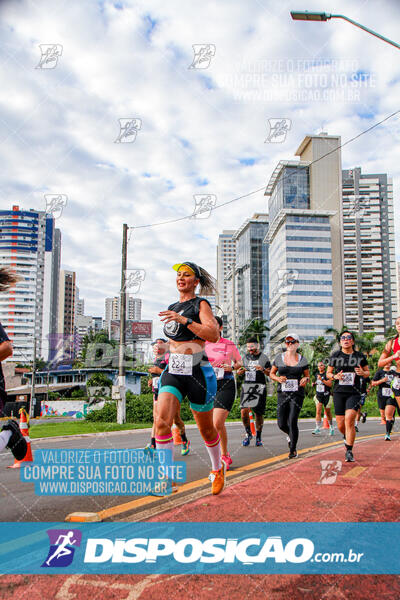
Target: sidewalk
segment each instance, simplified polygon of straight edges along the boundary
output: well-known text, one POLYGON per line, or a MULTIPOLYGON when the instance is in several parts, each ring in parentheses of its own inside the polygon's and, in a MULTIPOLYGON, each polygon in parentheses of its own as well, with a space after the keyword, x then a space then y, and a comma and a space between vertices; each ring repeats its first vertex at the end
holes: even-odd
POLYGON ((150 521, 296 521, 300 522, 361 521, 397 521, 400 513, 400 434, 393 434, 391 442, 385 442, 382 437, 357 442, 354 448, 355 463, 344 463, 344 445, 337 446, 313 457, 294 459, 275 471, 251 479, 242 483, 229 485, 220 496, 208 496, 161 514, 150 521), (334 484, 318 484, 322 474, 321 461, 341 461, 341 469, 334 484))

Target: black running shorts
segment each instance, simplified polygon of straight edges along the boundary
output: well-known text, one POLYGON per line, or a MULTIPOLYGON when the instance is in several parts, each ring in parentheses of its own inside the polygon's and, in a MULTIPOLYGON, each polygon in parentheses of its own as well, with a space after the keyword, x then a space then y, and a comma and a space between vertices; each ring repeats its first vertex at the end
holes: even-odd
POLYGON ((348 394, 344 393, 333 393, 333 399, 335 410, 335 416, 345 416, 345 411, 351 409, 357 411, 361 406, 361 395, 357 393, 348 394))
POLYGON ((219 408, 227 410, 229 413, 232 408, 236 395, 236 389, 235 380, 232 378, 226 378, 217 380, 217 392, 216 397, 214 403, 214 408, 219 408))

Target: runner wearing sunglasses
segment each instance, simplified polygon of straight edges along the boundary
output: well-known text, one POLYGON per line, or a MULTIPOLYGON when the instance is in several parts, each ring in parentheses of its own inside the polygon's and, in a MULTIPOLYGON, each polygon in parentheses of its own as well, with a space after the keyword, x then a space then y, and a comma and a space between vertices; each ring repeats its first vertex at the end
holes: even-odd
POLYGON ((361 378, 366 378, 370 376, 367 360, 364 354, 355 350, 355 339, 352 332, 345 330, 340 334, 339 341, 341 349, 331 354, 327 371, 327 377, 335 382, 333 392, 333 396, 337 426, 344 437, 346 450, 345 459, 346 462, 354 462, 353 449, 355 437, 355 421, 358 410, 361 404, 361 378))
POLYGON ((277 415, 278 427, 289 436, 289 459, 297 457, 297 445, 299 434, 298 421, 304 399, 305 393, 304 389, 310 378, 308 360, 297 352, 299 345, 299 336, 293 332, 287 334, 285 339, 286 351, 276 356, 271 369, 270 378, 278 383, 277 400, 277 415))

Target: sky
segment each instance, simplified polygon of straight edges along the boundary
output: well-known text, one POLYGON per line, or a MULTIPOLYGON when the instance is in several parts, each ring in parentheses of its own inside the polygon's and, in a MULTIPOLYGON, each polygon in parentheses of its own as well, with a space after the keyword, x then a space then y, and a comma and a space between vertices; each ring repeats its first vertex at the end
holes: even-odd
MULTIPOLYGON (((142 319, 154 319, 155 333, 160 334, 157 313, 178 299, 172 264, 190 259, 216 275, 216 250, 218 235, 225 229, 236 229, 256 212, 269 212, 264 190, 279 159, 292 159, 304 136, 324 131, 346 142, 400 109, 400 50, 338 18, 321 23, 292 21, 289 10, 318 10, 345 15, 399 43, 400 4, 394 0, 373 1, 341 0, 335 2, 268 0, 182 2, 153 0, 120 1, 1 1, 0 6, 0 29, 2 44, 0 58, 0 144, 2 159, 0 174, 0 208, 9 209, 16 203, 23 209, 46 209, 45 195, 61 195, 66 203, 55 223, 62 233, 62 268, 76 271, 80 297, 85 299, 85 314, 104 316, 104 297, 118 295, 120 284, 122 224, 129 224, 128 268, 145 274, 136 295, 143 300, 142 319), (218 205, 242 196, 246 197, 193 219, 196 199, 205 195, 218 205), (269 137, 272 120, 284 121, 286 132, 279 138, 269 137), (153 224, 180 219, 157 227, 153 224)), ((400 213, 399 194, 400 169, 399 114, 342 148, 342 168, 361 167, 363 172, 388 173, 394 180, 395 222, 400 213)), ((395 251, 400 261, 398 237, 395 251)))

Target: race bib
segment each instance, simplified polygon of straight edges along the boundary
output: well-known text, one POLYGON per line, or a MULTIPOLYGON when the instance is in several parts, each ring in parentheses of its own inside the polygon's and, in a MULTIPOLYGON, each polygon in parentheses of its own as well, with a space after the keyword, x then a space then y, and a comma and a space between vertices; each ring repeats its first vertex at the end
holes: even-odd
POLYGON ((316 387, 316 391, 319 393, 324 393, 325 389, 325 387, 323 383, 319 381, 317 381, 316 387))
POLYGON ((386 388, 382 388, 382 396, 385 397, 391 397, 391 390, 392 389, 384 387, 386 388))
POLYGON ((158 388, 159 381, 160 377, 153 377, 152 379, 152 383, 153 389, 157 390, 158 388))
POLYGON ((168 373, 176 375, 192 375, 193 363, 193 355, 177 354, 170 354, 169 360, 168 373))
POLYGON ((245 377, 245 381, 248 382, 255 382, 256 380, 256 371, 254 370, 250 370, 252 371, 246 371, 245 377))
POLYGON ((265 388, 265 384, 253 384, 243 383, 242 390, 241 400, 240 404, 241 408, 251 408, 257 406, 260 401, 263 397, 265 388))
POLYGON ((298 391, 298 380, 296 379, 289 379, 287 380, 281 384, 281 390, 285 392, 294 392, 298 391))
POLYGON ((339 382, 340 385, 354 385, 355 377, 355 373, 353 372, 346 372, 342 374, 344 376, 343 377, 339 382))
POLYGON ((220 380, 224 378, 224 368, 218 367, 214 367, 215 377, 216 375, 217 380, 220 380))
POLYGON ((399 390, 400 388, 400 378, 396 377, 394 377, 392 384, 393 389, 399 390))

